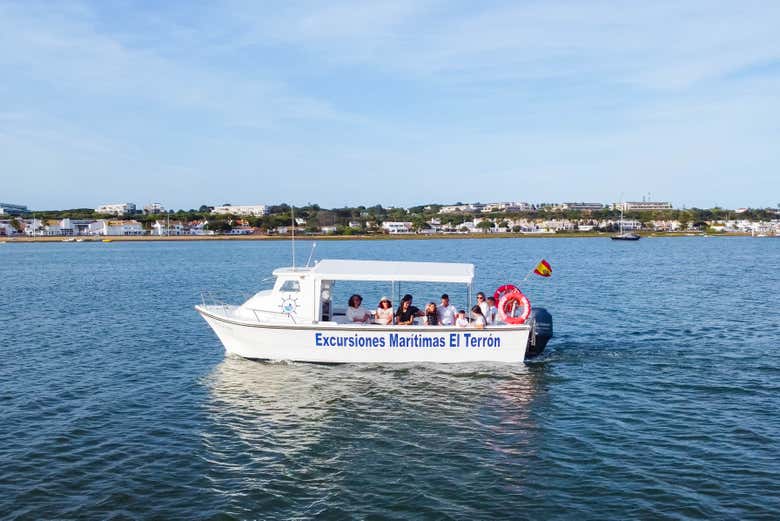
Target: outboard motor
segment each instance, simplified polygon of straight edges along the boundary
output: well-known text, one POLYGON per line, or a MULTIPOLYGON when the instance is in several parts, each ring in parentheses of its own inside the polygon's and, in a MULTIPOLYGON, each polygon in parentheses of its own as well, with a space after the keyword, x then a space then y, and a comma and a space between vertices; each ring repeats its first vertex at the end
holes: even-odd
POLYGON ((527 345, 525 358, 531 358, 537 356, 542 353, 553 334, 553 323, 551 314, 544 308, 536 307, 531 310, 530 315, 526 323, 531 326, 531 331, 527 345))

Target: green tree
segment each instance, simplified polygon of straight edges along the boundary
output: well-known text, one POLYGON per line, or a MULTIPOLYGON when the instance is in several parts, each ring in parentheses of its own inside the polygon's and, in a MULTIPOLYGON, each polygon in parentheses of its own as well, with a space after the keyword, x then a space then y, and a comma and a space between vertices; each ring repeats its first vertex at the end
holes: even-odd
POLYGON ((415 233, 419 233, 423 229, 427 228, 428 226, 425 220, 422 216, 417 216, 412 219, 412 229, 415 233))
POLYGON ((217 233, 224 233, 232 231, 232 225, 228 220, 222 219, 211 219, 205 227, 207 229, 215 231, 217 233))
POLYGON ((487 219, 484 219, 478 223, 477 226, 479 228, 485 233, 486 233, 493 228, 494 224, 491 220, 487 219))

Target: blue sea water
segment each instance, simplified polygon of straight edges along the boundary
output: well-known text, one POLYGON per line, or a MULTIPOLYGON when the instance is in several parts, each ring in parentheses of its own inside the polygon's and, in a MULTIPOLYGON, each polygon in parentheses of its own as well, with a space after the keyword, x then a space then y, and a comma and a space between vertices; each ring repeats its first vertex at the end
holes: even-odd
MULTIPOLYGON (((290 263, 289 242, 107 243, 1 244, 0 253, 0 519, 678 519, 779 519, 780 507, 780 241, 772 239, 688 237, 623 243, 602 239, 530 239, 319 242, 315 258, 396 259, 469 262, 477 264, 477 287, 488 292, 504 282, 519 283, 543 256, 554 267, 551 279, 534 277, 520 284, 533 303, 547 307, 554 315, 556 335, 541 358, 523 365, 319 365, 255 362, 225 357, 218 340, 193 310, 202 290, 218 290, 237 296, 265 287, 272 268, 290 263)), ((310 243, 298 242, 298 259, 308 257, 310 243)))

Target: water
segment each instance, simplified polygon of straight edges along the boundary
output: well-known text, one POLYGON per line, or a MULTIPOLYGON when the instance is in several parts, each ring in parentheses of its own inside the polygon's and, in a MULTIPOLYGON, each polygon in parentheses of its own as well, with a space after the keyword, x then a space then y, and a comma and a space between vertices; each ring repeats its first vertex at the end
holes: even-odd
MULTIPOLYGON (((4 519, 81 518, 240 519, 343 518, 366 519, 576 518, 763 519, 780 518, 780 300, 780 240, 694 237, 621 243, 600 239, 319 242, 316 257, 462 261, 477 263, 477 288, 489 291, 503 283, 520 281, 542 256, 553 265, 553 278, 534 277, 521 285, 535 305, 544 305, 554 314, 556 334, 542 359, 522 366, 320 366, 304 364, 266 364, 225 357, 217 339, 193 310, 202 289, 222 289, 235 295, 265 287, 271 270, 290 261, 288 242, 1 244, 0 298, 0 516, 4 519)), ((299 242, 298 259, 308 256, 308 244, 299 242)))

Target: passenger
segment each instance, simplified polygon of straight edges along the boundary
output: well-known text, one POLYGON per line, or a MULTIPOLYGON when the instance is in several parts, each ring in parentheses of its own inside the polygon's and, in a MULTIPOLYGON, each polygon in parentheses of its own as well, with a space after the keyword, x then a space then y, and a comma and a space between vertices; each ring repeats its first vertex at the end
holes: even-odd
POLYGON ((441 295, 441 303, 437 309, 439 321, 439 325, 446 325, 450 326, 454 324, 458 313, 457 308, 449 302, 449 297, 446 293, 441 295))
POLYGON ((494 297, 490 296, 486 298, 488 305, 488 312, 486 316, 486 325, 493 325, 497 324, 498 320, 498 309, 496 306, 496 302, 494 297))
POLYGON ((401 325, 413 325, 415 317, 424 315, 417 307, 412 305, 413 297, 407 293, 402 299, 399 307, 396 312, 396 324, 401 325))
POLYGON ((439 325, 439 320, 437 311, 437 307, 435 302, 429 302, 425 309, 425 313, 424 320, 426 325, 433 326, 439 325))
POLYGON ((477 299, 477 305, 479 306, 483 316, 485 318, 488 314, 489 307, 483 292, 478 292, 476 297, 477 299))
POLYGON ((362 307, 362 297, 354 293, 349 299, 346 314, 346 318, 348 322, 358 322, 365 323, 370 320, 370 315, 366 309, 362 307))
POLYGON ((486 320, 479 305, 475 305, 471 310, 471 321, 469 327, 477 329, 484 329, 486 325, 486 320))
POLYGON ((384 295, 380 300, 377 308, 375 314, 375 318, 374 322, 377 324, 386 325, 392 324, 393 320, 393 311, 391 302, 389 298, 384 295))
POLYGON ((459 310, 457 318, 455 324, 457 327, 462 328, 468 327, 468 321, 466 317, 466 313, 465 310, 459 310))

